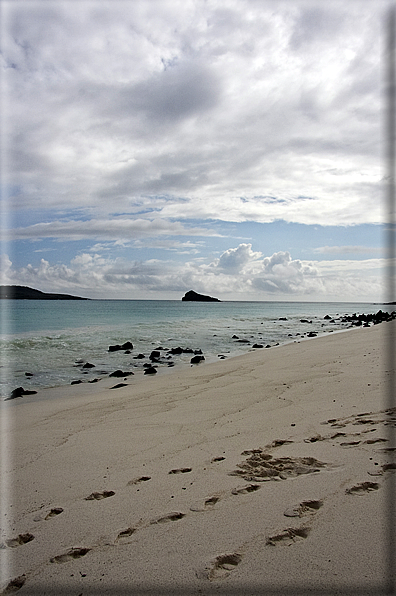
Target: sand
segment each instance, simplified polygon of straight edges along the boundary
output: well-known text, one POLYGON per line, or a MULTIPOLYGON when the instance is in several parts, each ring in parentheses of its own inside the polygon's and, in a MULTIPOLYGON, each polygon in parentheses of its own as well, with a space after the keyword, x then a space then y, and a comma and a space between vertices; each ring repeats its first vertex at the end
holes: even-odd
POLYGON ((299 342, 163 375, 127 379, 125 388, 111 389, 115 379, 46 391, 2 404, 2 592, 26 595, 157 594, 238 594, 389 594, 394 570, 392 547, 394 471, 394 434, 396 411, 390 411, 388 342, 396 328, 393 322, 299 342))

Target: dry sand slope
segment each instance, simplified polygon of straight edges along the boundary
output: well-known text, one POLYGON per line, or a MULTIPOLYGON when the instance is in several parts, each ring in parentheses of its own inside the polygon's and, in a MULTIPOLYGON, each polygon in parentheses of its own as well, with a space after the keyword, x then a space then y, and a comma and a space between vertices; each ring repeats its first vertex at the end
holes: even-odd
POLYGON ((396 412, 388 398, 389 367, 386 338, 396 329, 393 322, 370 328, 362 328, 255 353, 167 375, 128 381, 128 386, 112 390, 110 380, 96 384, 43 391, 37 396, 3 406, 3 462, 2 593, 23 595, 160 594, 285 594, 386 594, 391 580, 393 554, 389 549, 390 529, 394 523, 391 494, 395 476, 393 435, 396 423, 396 412))

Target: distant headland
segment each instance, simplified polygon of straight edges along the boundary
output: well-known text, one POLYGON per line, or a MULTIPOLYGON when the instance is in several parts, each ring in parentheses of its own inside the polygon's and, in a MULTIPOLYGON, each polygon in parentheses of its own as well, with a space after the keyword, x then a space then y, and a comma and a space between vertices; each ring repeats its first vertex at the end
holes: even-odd
POLYGON ((218 299, 210 296, 199 294, 192 290, 190 290, 182 297, 182 301, 187 301, 208 302, 222 302, 218 299))
POLYGON ((3 286, 0 286, 0 299, 14 299, 47 300, 90 300, 87 298, 79 297, 66 294, 52 293, 46 293, 26 286, 7 285, 3 286))

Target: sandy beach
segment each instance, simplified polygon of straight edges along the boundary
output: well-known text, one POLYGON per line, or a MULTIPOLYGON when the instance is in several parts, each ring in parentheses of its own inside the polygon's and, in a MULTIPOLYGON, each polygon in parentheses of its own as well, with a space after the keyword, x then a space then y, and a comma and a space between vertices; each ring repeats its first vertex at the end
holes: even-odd
POLYGON ((294 343, 180 371, 138 379, 128 378, 124 387, 113 389, 115 379, 44 391, 2 404, 2 594, 38 595, 155 594, 205 595, 302 594, 390 594, 394 566, 390 549, 392 534, 396 411, 391 409, 387 347, 396 325, 392 322, 294 343))

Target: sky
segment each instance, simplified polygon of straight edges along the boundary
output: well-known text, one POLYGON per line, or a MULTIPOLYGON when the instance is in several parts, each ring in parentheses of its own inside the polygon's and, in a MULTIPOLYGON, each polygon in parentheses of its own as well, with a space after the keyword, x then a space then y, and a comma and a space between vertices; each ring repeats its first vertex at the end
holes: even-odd
POLYGON ((190 289, 226 300, 383 301, 387 296, 386 130, 386 71, 384 53, 389 2, 361 0, 323 2, 296 0, 67 0, 1 0, 1 207, 2 213, 1 282, 95 298, 150 299, 179 299, 190 289))

